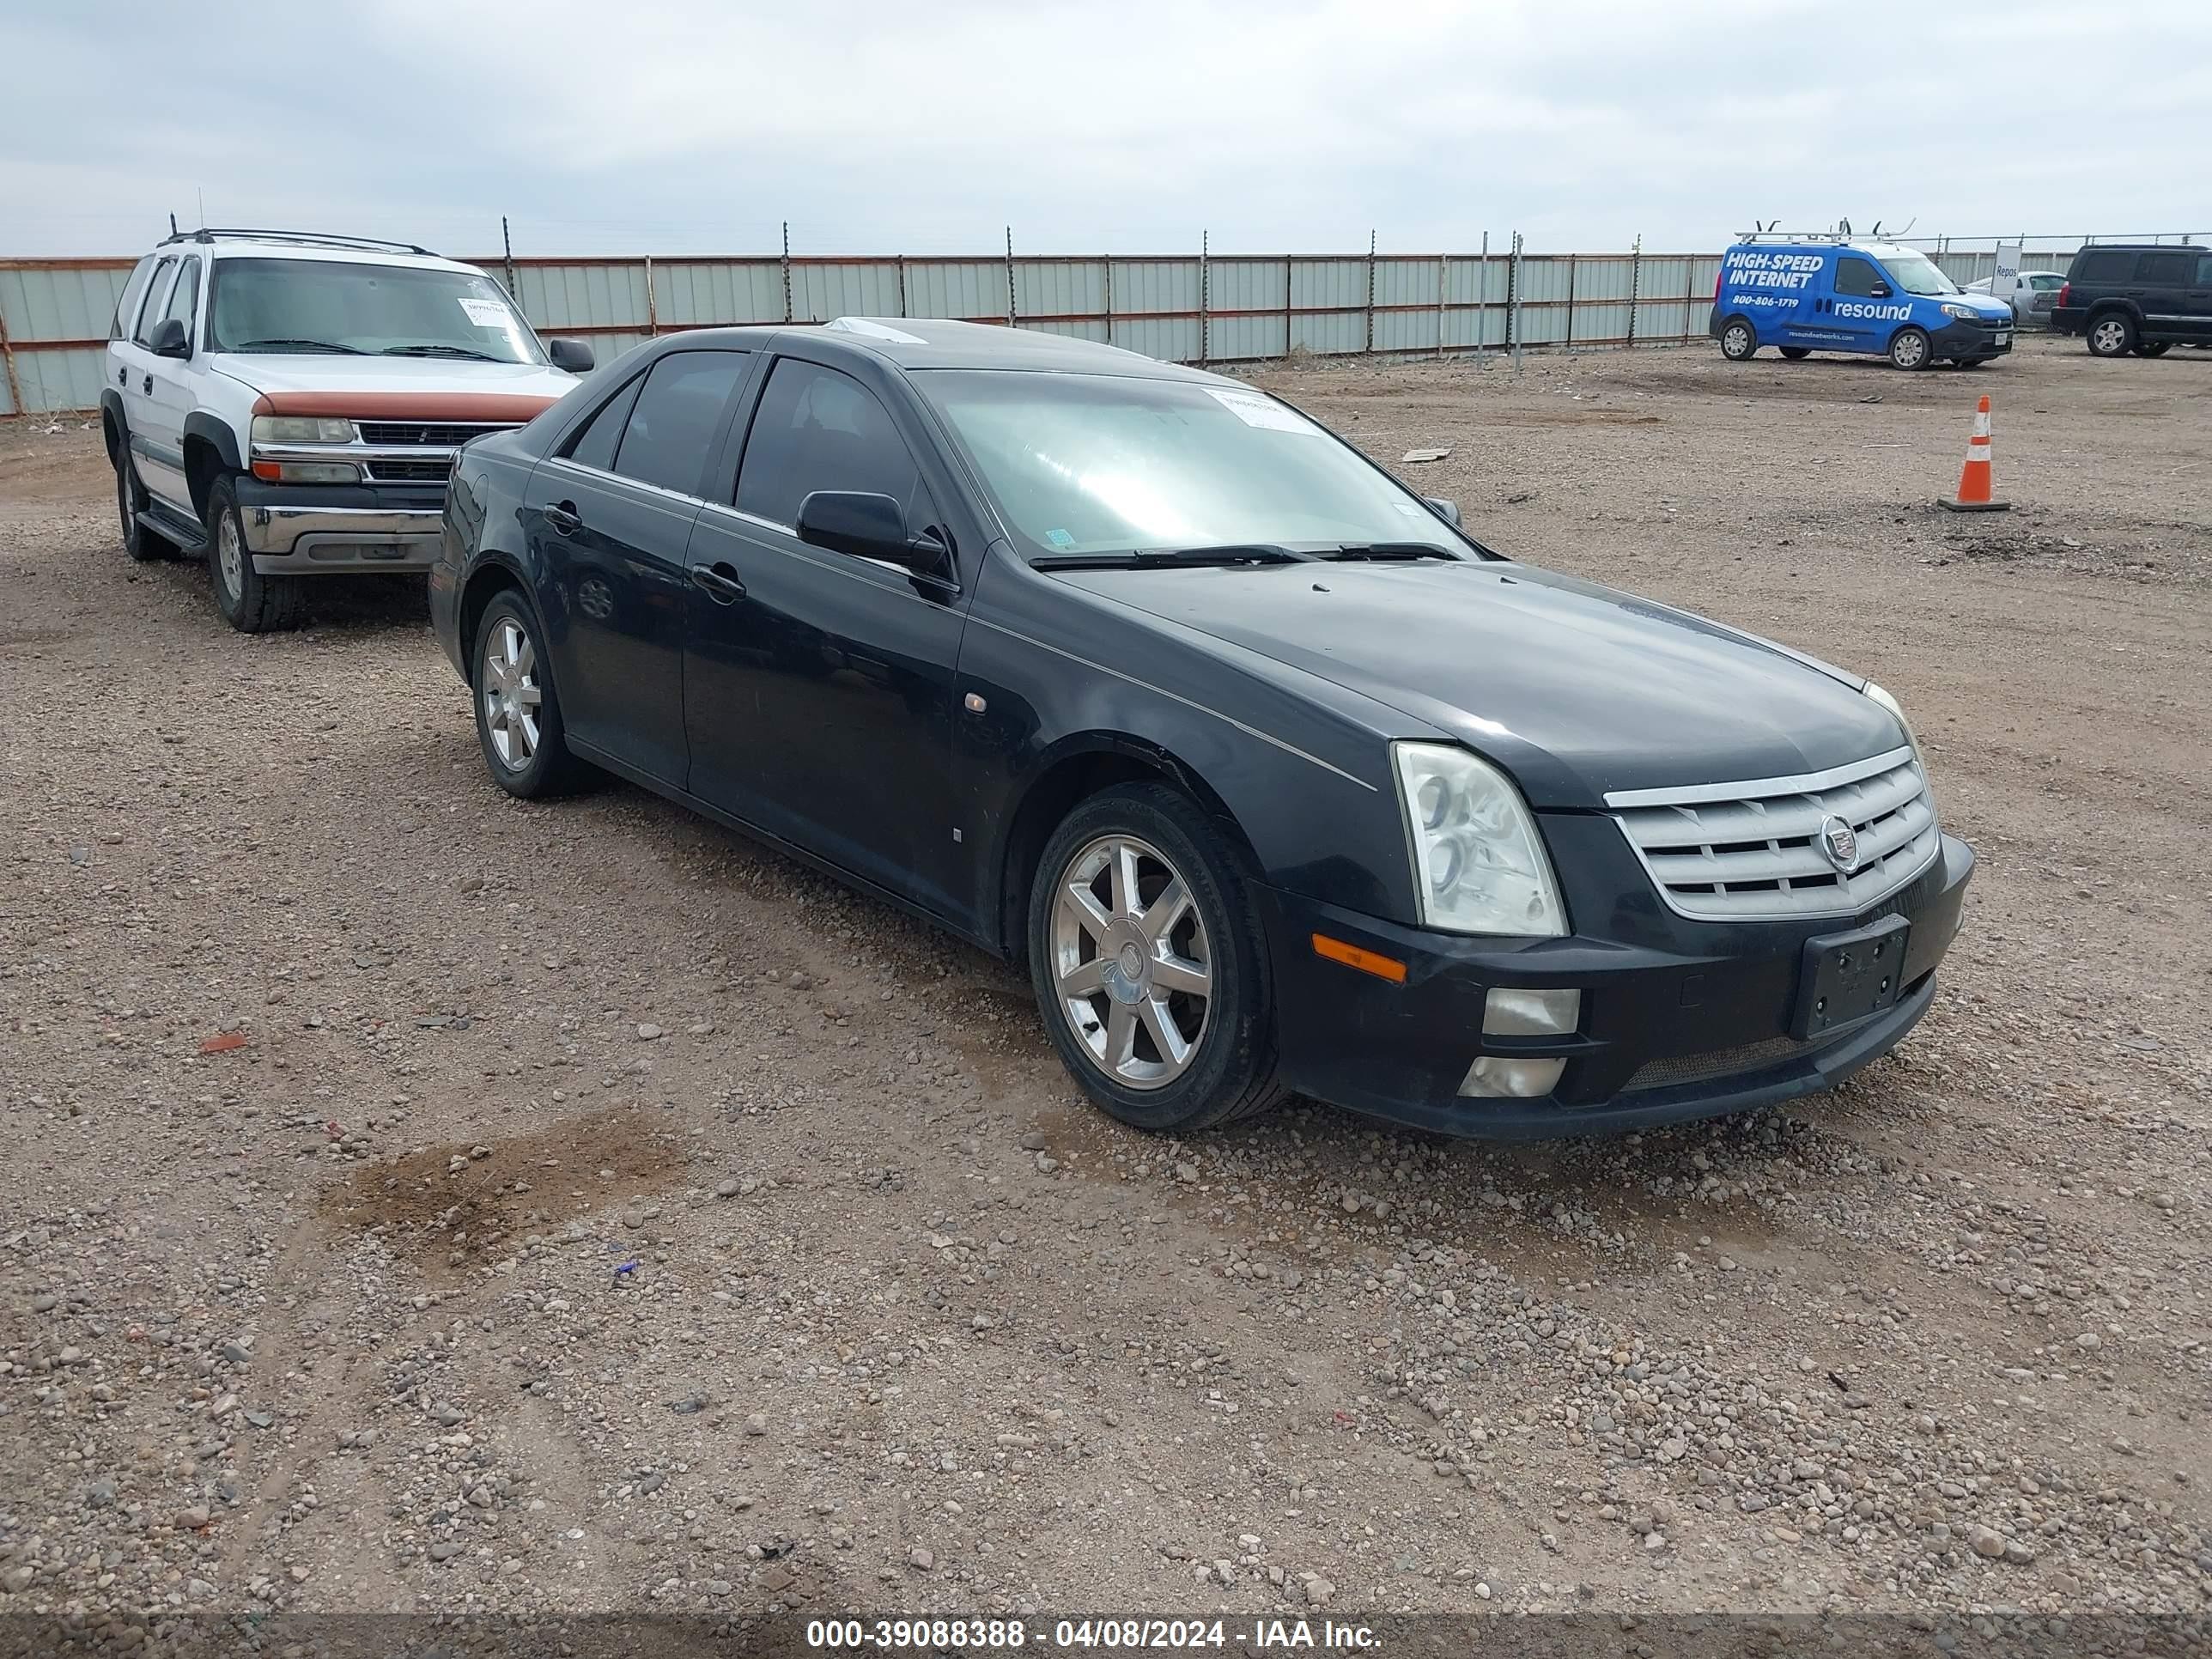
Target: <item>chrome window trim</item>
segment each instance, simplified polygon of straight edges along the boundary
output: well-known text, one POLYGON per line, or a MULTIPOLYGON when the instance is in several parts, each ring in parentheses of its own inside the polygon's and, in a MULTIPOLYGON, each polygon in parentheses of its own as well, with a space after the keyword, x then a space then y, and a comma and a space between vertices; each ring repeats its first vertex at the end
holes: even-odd
POLYGON ((556 467, 601 491, 628 500, 627 491, 641 492, 641 503, 690 520, 700 507, 713 505, 700 498, 623 475, 583 466, 565 457, 550 457, 540 465, 556 467))

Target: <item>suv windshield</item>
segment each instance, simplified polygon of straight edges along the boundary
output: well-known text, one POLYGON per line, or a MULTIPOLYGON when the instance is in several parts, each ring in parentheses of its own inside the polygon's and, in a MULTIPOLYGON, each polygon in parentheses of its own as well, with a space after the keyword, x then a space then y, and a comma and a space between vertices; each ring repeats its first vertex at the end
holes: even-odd
POLYGON ((217 259, 209 317, 209 344, 216 351, 333 353, 451 358, 511 363, 539 363, 544 361, 534 337, 495 284, 480 275, 444 270, 312 259, 234 258, 217 259))
POLYGON ((1422 502, 1337 440, 1283 404, 1248 387, 1102 375, 1026 371, 925 370, 912 378, 951 425, 1008 523, 1029 544, 1031 556, 1237 547, 1422 545, 1445 557, 1468 557, 1467 545, 1422 502))
POLYGON ((1917 295, 1935 295, 1959 293, 1960 289, 1937 266, 1921 254, 1909 251, 1894 251, 1882 255, 1882 264, 1905 292, 1917 295))

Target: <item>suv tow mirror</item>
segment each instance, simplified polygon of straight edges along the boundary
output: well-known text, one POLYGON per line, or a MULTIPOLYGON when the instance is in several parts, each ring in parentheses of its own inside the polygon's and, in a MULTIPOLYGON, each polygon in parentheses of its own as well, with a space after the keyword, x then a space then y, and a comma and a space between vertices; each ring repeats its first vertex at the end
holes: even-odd
POLYGON ((889 495, 870 492, 846 491, 813 491, 800 504, 796 528, 799 539, 806 544, 859 557, 884 561, 915 572, 935 569, 944 556, 944 546, 934 538, 910 537, 899 504, 889 495))
POLYGON ((595 367, 595 357, 591 346, 580 340, 565 337, 555 337, 545 342, 549 359, 553 367, 579 375, 590 372, 595 367))
POLYGON ((1429 497, 1423 500, 1441 519, 1456 526, 1462 522, 1459 505, 1454 501, 1447 498, 1429 497))
POLYGON ((159 357, 187 361, 191 355, 188 330, 183 319, 173 317, 166 319, 157 325, 149 347, 152 354, 159 357))

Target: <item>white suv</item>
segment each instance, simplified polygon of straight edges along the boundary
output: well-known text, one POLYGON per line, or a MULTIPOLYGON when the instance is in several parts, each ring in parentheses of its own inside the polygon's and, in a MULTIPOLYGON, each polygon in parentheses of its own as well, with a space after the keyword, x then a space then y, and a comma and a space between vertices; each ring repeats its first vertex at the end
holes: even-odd
POLYGON ((125 551, 140 561, 175 550, 207 555, 216 604, 234 629, 253 633, 295 625, 303 613, 305 575, 428 569, 436 553, 447 479, 458 447, 478 434, 520 426, 559 398, 592 363, 589 348, 574 340, 540 341, 499 284, 484 272, 408 245, 283 232, 204 229, 171 236, 136 265, 112 326, 101 411, 125 551))

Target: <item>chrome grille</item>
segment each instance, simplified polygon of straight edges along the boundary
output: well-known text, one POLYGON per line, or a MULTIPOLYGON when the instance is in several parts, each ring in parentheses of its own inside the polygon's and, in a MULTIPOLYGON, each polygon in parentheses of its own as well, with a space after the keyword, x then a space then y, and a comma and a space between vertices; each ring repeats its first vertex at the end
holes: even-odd
POLYGON ((1817 775, 1727 785, 1608 793, 1607 803, 1669 907, 1687 918, 1724 921, 1787 919, 1850 914, 1881 902, 1926 868, 1939 849, 1936 819, 1920 768, 1910 747, 1817 775), (1832 817, 1850 824, 1857 844, 1848 872, 1838 868, 1825 850, 1824 824, 1832 817))
POLYGON ((445 456, 422 459, 403 459, 390 458, 376 458, 366 461, 368 480, 373 482, 392 483, 446 483, 453 467, 453 457, 445 456))
POLYGON ((487 433, 516 429, 514 423, 476 423, 393 421, 357 421, 362 443, 372 446, 456 447, 471 439, 487 433))

